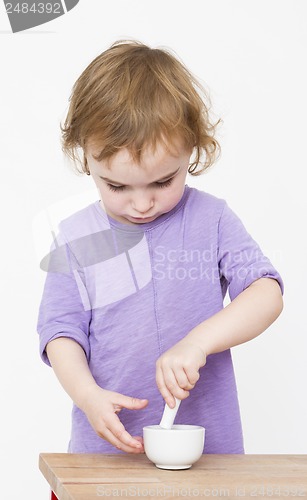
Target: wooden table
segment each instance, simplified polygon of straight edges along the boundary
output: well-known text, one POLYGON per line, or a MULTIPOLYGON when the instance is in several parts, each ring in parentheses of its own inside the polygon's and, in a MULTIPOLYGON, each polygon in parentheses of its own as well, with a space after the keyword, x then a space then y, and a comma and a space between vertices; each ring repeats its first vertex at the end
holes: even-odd
POLYGON ((143 455, 57 454, 41 453, 39 460, 40 470, 57 496, 59 500, 96 500, 100 498, 147 498, 156 499, 207 498, 228 498, 237 500, 241 498, 276 499, 289 498, 294 499, 307 498, 307 455, 203 455, 201 459, 188 470, 177 471, 159 470, 143 455))

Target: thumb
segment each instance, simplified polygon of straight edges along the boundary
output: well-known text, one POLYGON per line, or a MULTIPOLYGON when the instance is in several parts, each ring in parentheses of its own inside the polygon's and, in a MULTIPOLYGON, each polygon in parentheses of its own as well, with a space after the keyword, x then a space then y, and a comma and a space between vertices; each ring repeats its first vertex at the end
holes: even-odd
POLYGON ((120 395, 119 399, 118 397, 116 403, 122 407, 132 410, 142 409, 142 408, 146 407, 148 403, 148 399, 140 399, 128 396, 122 395, 120 395))

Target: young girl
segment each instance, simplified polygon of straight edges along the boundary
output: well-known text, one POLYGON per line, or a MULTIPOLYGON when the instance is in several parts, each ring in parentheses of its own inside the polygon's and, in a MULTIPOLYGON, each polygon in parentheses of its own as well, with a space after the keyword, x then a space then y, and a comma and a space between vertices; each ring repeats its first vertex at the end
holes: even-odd
POLYGON ((101 199, 61 222, 56 242, 49 256, 48 272, 39 313, 38 328, 42 359, 51 365, 64 388, 73 400, 72 429, 69 452, 80 453, 143 452, 142 427, 160 422, 165 402, 172 408, 176 397, 182 400, 175 423, 202 425, 206 428, 205 453, 244 453, 240 414, 230 348, 253 339, 267 328, 279 315, 282 309, 282 279, 225 201, 185 185, 186 174, 198 175, 213 163, 219 148, 200 87, 187 69, 171 54, 164 50, 150 48, 138 42, 117 42, 96 58, 84 71, 74 85, 67 117, 63 128, 63 150, 75 161, 82 150, 82 170, 93 178, 101 199), (231 303, 223 308, 223 300, 228 289, 231 303))

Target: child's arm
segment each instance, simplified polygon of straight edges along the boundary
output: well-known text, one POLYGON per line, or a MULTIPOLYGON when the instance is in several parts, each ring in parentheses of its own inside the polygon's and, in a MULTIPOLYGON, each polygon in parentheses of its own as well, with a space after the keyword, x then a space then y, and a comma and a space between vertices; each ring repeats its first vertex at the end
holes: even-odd
POLYGON ((116 414, 123 408, 132 409, 142 409, 147 405, 148 401, 130 397, 114 392, 105 390, 97 385, 89 369, 86 357, 84 351, 80 345, 72 339, 62 337, 54 340, 48 343, 46 349, 49 360, 60 382, 65 390, 75 403, 86 415, 92 427, 99 436, 108 441, 117 448, 123 451, 133 453, 144 453, 142 441, 140 437, 133 438, 126 430, 116 414))
POLYGON ((169 406, 174 407, 175 403, 173 396, 184 400, 189 394, 189 390, 194 387, 199 377, 199 369, 205 365, 207 356, 211 354, 221 352, 235 346, 246 342, 256 337, 269 327, 279 316, 283 308, 283 301, 280 286, 276 280, 268 278, 261 278, 254 282, 242 292, 228 305, 223 309, 191 330, 187 336, 166 352, 158 360, 156 366, 156 379, 159 390, 169 406))

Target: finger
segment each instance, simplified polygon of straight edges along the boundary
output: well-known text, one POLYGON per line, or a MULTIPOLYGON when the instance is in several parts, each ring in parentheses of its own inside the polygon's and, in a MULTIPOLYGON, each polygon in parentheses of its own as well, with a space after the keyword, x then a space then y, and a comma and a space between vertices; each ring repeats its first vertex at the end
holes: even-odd
MULTIPOLYGON (((173 370, 167 367, 167 368, 162 369, 161 367, 163 390, 165 386, 165 394, 170 394, 171 398, 168 396, 164 398, 167 404, 172 408, 175 406, 175 401, 174 396, 181 400, 186 398, 190 394, 186 390, 181 388, 178 384, 173 370)), ((163 395, 162 391, 159 392, 163 395)))
POLYGON ((142 443, 141 444, 140 442, 138 447, 133 447, 135 446, 128 445, 123 442, 114 435, 110 429, 106 429, 103 436, 102 437, 119 450, 123 451, 127 453, 132 453, 136 454, 140 453, 144 453, 144 449, 142 443))
POLYGON ((195 370, 195 368, 188 367, 184 367, 184 370, 186 374, 187 379, 189 383, 192 387, 191 388, 195 386, 200 377, 200 376, 199 372, 195 370))
POLYGON ((148 403, 148 399, 141 399, 123 395, 119 394, 117 394, 114 400, 114 404, 113 405, 115 409, 116 414, 117 413, 123 408, 125 408, 131 410, 135 410, 142 409, 146 407, 148 403))
POLYGON ((134 439, 138 441, 141 445, 140 452, 144 453, 145 452, 144 447, 144 442, 143 437, 139 436, 133 436, 134 439))
POLYGON ((142 437, 140 436, 133 436, 134 440, 135 439, 143 445, 144 442, 142 437))
MULTIPOLYGON (((186 396, 186 390, 180 387, 176 378, 177 372, 176 372, 167 366, 166 368, 162 368, 164 379, 165 384, 168 390, 171 394, 179 399, 183 399, 188 396, 186 396)), ((184 386, 186 382, 187 384, 187 379, 184 373, 184 380, 185 378, 184 386)), ((181 369, 178 373, 180 373, 181 369)))
POLYGON ((184 369, 182 368, 174 371, 174 375, 176 379, 178 386, 182 389, 187 390, 191 390, 194 386, 194 384, 191 384, 184 369))
POLYGON ((176 403, 174 398, 170 392, 167 388, 164 382, 164 379, 162 369, 158 366, 157 365, 156 374, 156 383, 159 390, 163 398, 170 408, 174 408, 176 403))
POLYGON ((106 429, 112 434, 113 438, 113 444, 120 449, 126 450, 127 447, 136 450, 142 450, 142 443, 138 440, 132 437, 126 430, 124 426, 121 422, 118 417, 114 415, 114 416, 106 421, 106 429))

